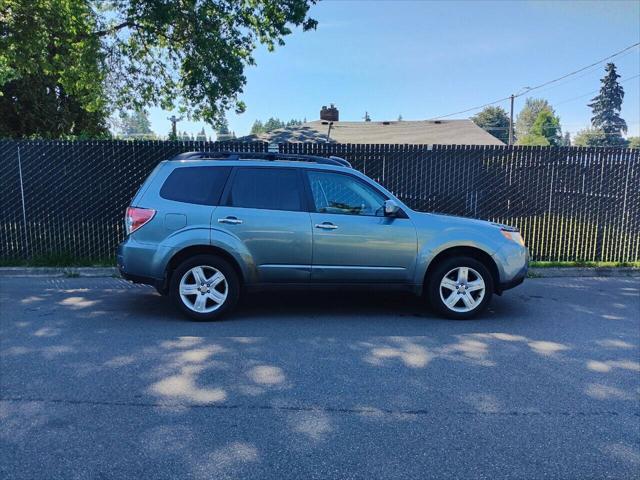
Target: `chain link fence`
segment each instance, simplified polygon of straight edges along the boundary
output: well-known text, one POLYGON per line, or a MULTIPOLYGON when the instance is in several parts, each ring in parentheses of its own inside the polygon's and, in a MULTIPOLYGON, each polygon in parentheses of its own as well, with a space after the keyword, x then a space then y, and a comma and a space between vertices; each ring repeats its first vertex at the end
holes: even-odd
POLYGON ((209 151, 266 151, 268 144, 262 143, 176 141, 0 141, 0 260, 6 264, 25 259, 51 259, 64 262, 108 261, 114 257, 116 245, 124 238, 124 212, 138 188, 159 162, 186 151, 202 150, 209 151))
MULTIPOLYGON (((354 167, 381 183, 414 209, 485 219, 514 225, 520 228, 535 260, 576 261, 640 261, 640 151, 628 149, 547 147, 304 144, 278 144, 279 152, 343 157, 350 161, 354 167)), ((112 259, 117 243, 124 237, 123 214, 136 190, 158 162, 187 150, 267 152, 267 143, 135 141, 0 141, 0 260, 6 264, 20 260, 50 257, 74 262, 112 259)))

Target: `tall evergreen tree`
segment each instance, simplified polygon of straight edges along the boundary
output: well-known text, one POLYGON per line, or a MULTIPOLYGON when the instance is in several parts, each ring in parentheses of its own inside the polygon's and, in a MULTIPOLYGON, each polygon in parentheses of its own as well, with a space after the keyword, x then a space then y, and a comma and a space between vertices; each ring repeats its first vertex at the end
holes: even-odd
POLYGON ((265 132, 264 125, 261 120, 255 120, 253 125, 252 125, 250 133, 254 135, 260 134, 265 132))
POLYGON ((122 111, 119 113, 118 128, 119 132, 124 138, 135 139, 137 138, 142 139, 148 139, 155 138, 155 134, 152 130, 150 121, 147 112, 143 110, 130 112, 122 111))
POLYGON ((601 81, 601 86, 599 94, 593 98, 588 106, 592 108, 593 115, 591 119, 592 126, 597 129, 602 130, 606 136, 605 143, 606 146, 626 146, 627 142, 622 136, 622 132, 627 133, 627 124, 620 116, 620 112, 624 96, 624 92, 623 87, 619 85, 618 78, 621 76, 617 74, 615 64, 609 63, 605 66, 606 76, 601 81))
POLYGON ((203 127, 199 133, 197 135, 196 140, 199 141, 203 141, 201 142, 207 141, 206 133, 204 127, 203 127))

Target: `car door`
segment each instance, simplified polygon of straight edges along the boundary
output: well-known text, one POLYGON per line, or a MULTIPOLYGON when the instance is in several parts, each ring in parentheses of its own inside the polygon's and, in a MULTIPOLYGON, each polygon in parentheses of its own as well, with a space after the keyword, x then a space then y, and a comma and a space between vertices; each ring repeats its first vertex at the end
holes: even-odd
POLYGON ((384 203, 387 198, 384 194, 357 176, 345 173, 323 170, 307 170, 308 189, 313 203, 311 215, 313 230, 313 257, 311 278, 313 282, 357 283, 379 282, 384 283, 408 283, 412 281, 416 258, 417 240, 415 228, 411 220, 405 215, 394 217, 384 216, 384 203))
POLYGON ((220 205, 213 213, 212 228, 225 231, 241 241, 248 252, 255 271, 255 281, 259 283, 305 283, 309 281, 310 275, 312 244, 311 221, 305 205, 301 173, 296 168, 262 167, 247 167, 234 167, 220 205))

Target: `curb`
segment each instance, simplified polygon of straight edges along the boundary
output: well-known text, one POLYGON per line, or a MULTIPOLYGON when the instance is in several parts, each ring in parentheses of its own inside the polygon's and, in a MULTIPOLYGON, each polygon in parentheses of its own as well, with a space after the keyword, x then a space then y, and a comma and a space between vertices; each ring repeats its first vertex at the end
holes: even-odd
MULTIPOLYGON (((120 277, 119 270, 115 267, 0 267, 0 278, 23 277, 40 277, 44 276, 51 277, 120 277)), ((615 268, 609 267, 552 267, 548 268, 530 268, 528 272, 528 278, 579 277, 640 277, 640 268, 624 267, 615 268)))
POLYGON ((544 278, 567 277, 640 277, 640 269, 631 267, 550 267, 548 268, 530 268, 527 275, 531 278, 544 278))
POLYGON ((115 267, 0 267, 0 278, 17 277, 40 277, 44 276, 51 277, 109 277, 120 276, 118 269, 115 267))

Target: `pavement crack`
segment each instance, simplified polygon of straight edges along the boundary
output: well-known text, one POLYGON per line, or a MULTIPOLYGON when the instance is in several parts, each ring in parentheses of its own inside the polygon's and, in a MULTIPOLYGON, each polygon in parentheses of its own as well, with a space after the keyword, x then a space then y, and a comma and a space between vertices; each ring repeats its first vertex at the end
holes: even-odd
POLYGON ((232 410, 261 410, 307 412, 316 412, 340 414, 377 415, 397 415, 420 416, 438 415, 512 417, 546 417, 550 416, 567 417, 622 416, 640 416, 640 411, 621 411, 603 410, 581 411, 560 411, 556 410, 540 411, 523 411, 515 410, 495 412, 496 411, 421 409, 390 409, 376 408, 372 409, 323 406, 314 406, 239 404, 206 404, 171 402, 112 401, 84 399, 45 398, 31 397, 0 397, 0 402, 29 403, 37 402, 50 404, 129 407, 158 408, 177 407, 193 409, 232 410))

